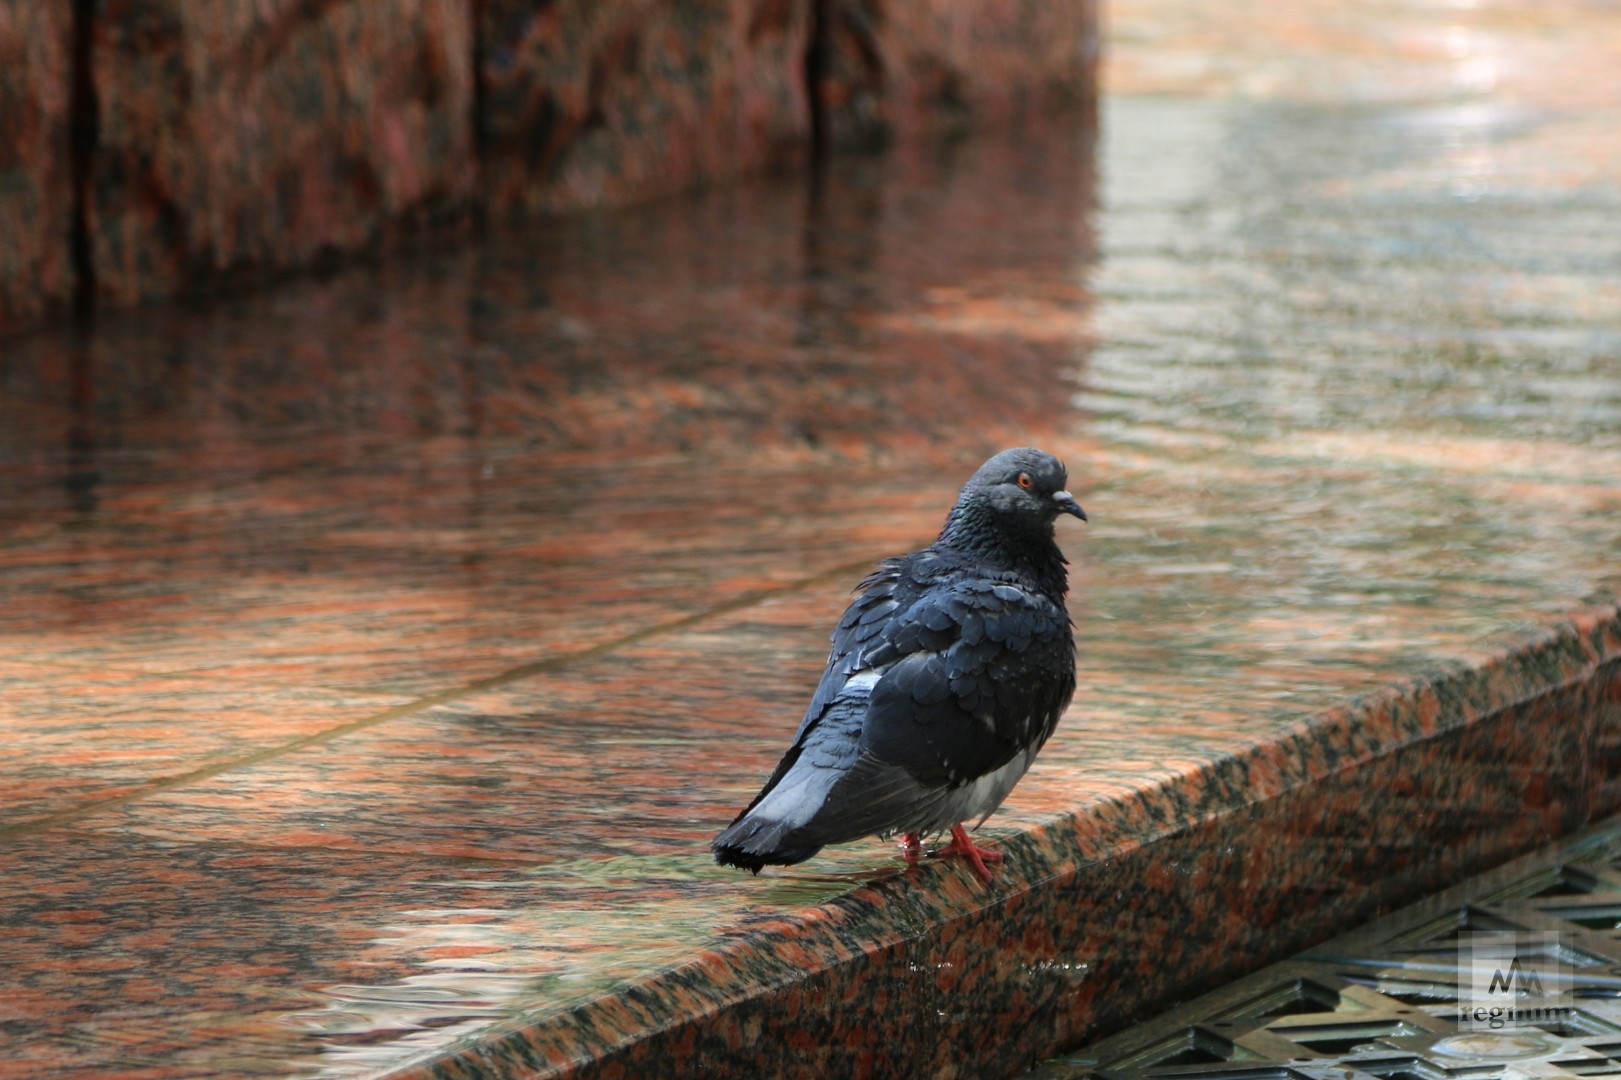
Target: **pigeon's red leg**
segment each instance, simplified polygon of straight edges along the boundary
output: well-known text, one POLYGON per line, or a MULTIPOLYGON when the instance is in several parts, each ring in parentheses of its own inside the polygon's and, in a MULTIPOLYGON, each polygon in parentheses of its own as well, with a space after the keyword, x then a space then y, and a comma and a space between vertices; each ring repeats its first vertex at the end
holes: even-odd
POLYGON ((976 875, 986 884, 990 883, 994 876, 985 863, 999 863, 1004 857, 1002 852, 977 846, 973 843, 964 827, 960 823, 951 827, 951 843, 936 853, 942 856, 957 854, 963 855, 969 862, 976 875))
POLYGON ((903 857, 907 864, 914 866, 918 863, 921 852, 921 838, 919 834, 913 833, 904 833, 897 845, 902 849, 903 857))

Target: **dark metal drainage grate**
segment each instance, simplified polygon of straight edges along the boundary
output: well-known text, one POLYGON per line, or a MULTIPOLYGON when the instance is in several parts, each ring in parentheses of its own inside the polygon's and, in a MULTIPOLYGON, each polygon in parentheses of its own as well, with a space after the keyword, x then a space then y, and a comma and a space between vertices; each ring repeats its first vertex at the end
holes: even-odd
POLYGON ((1113 1037, 1041 1065, 1025 1080, 1121 1080, 1152 1077, 1174 1080, 1442 1080, 1446 1078, 1621 1077, 1621 821, 1613 821, 1358 929, 1113 1037), (1460 988, 1460 951, 1465 972, 1474 972, 1476 941, 1511 942, 1491 975, 1505 984, 1503 1001, 1520 1007, 1496 1027, 1464 1013, 1484 999, 1469 974, 1460 988), (1517 991, 1507 986, 1511 976, 1522 978, 1517 991), (1529 1008, 1556 1001, 1559 1008, 1529 1008))

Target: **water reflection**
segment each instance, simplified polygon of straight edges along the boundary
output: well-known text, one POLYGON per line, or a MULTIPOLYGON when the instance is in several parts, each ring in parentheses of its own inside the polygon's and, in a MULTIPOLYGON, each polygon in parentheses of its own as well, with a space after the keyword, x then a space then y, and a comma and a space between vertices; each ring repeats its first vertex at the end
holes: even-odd
MULTIPOLYGON (((50 332, 8 340, 0 379, 0 454, 13 463, 37 460, 51 444, 40 436, 74 408, 78 445, 120 448, 110 481, 148 479, 156 466, 184 463, 247 470, 369 464, 378 454, 498 456, 503 446, 585 452, 613 447, 614 457, 680 452, 732 455, 813 444, 866 453, 960 430, 992 399, 1004 430, 1051 428, 1064 410, 1044 389, 1057 374, 1043 349, 1012 351, 960 332, 942 357, 939 336, 881 317, 909 311, 940 287, 1015 297, 1091 260, 1079 221, 1091 201, 1090 141, 1072 130, 961 144, 940 155, 859 160, 824 170, 809 182, 760 183, 683 202, 503 231, 474 246, 287 284, 269 295, 107 317, 85 344, 67 355, 50 332)), ((0 515, 49 514, 58 501, 9 476, 0 515)), ((1086 300, 1073 290, 1052 301, 1072 310, 1086 300)))
POLYGON ((61 480, 71 512, 77 518, 89 518, 95 513, 98 503, 96 488, 102 478, 95 465, 96 451, 92 427, 92 406, 94 395, 94 380, 89 349, 76 336, 69 348, 70 364, 70 423, 67 442, 67 469, 61 480))

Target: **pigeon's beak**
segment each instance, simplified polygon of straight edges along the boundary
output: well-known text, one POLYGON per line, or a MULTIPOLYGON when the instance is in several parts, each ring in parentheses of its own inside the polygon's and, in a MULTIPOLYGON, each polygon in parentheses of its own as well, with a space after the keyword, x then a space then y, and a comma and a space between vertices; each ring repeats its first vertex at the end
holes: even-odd
POLYGON ((1088 521, 1087 515, 1071 494, 1065 489, 1054 493, 1052 497, 1059 512, 1073 515, 1083 521, 1088 521))

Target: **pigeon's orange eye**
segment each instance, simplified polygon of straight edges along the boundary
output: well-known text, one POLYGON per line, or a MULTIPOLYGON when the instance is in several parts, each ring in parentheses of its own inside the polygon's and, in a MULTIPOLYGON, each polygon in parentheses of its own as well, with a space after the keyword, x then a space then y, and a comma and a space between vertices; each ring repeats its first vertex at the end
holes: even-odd
POLYGON ((1033 485, 1032 479, 1028 473, 1020 473, 1017 478, 1017 484, 1024 489, 1030 489, 1033 485))

